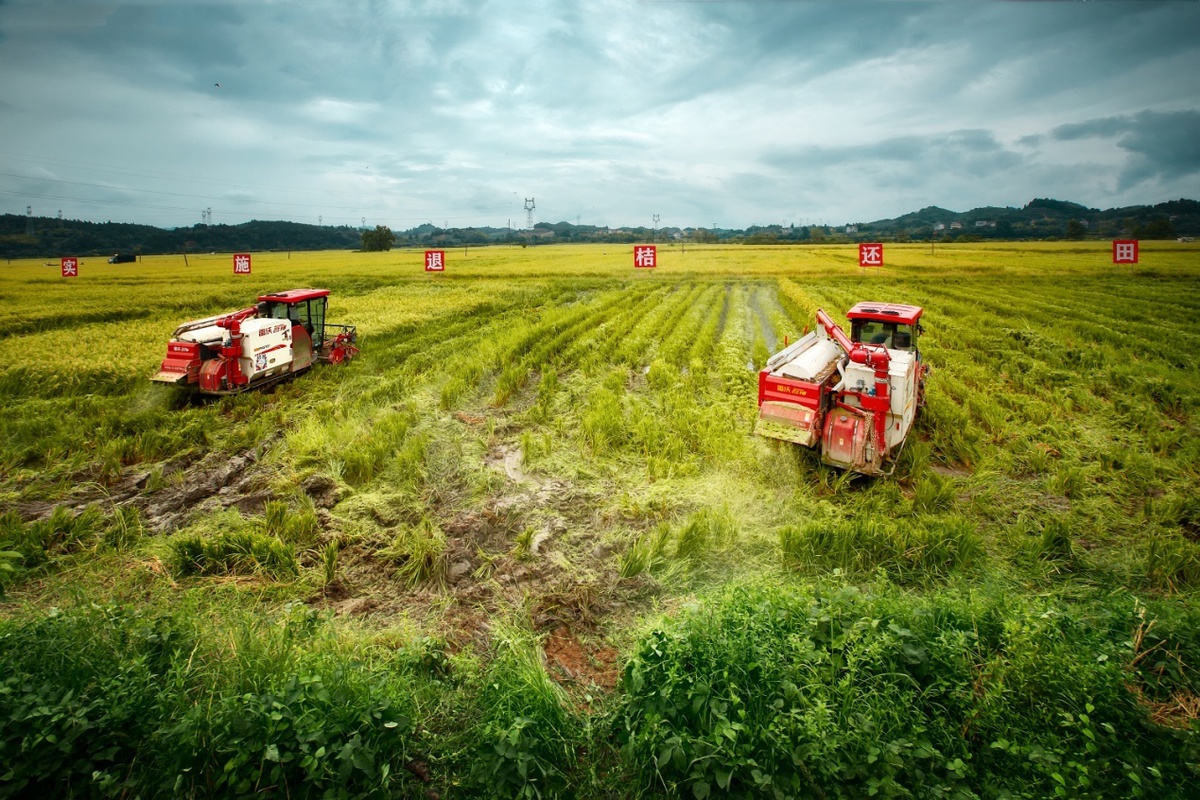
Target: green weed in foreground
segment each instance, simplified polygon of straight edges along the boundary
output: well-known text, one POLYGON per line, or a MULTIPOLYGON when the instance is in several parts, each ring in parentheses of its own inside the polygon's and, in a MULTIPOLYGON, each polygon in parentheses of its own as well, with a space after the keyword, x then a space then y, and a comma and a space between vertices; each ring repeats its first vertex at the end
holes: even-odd
MULTIPOLYGON (((885 586, 877 593, 842 586, 808 589, 763 585, 738 585, 644 635, 624 670, 620 732, 626 761, 645 791, 692 797, 1048 797, 1052 796, 1189 797, 1200 779, 1200 740, 1196 731, 1173 731, 1151 725, 1130 686, 1135 684, 1128 635, 1139 622, 1132 610, 1103 609, 1096 619, 1045 600, 1010 600, 1003 595, 944 591, 917 599, 885 586)), ((1189 652, 1176 652, 1182 663, 1194 663, 1200 653, 1193 641, 1189 652)))
POLYGON ((273 619, 249 618, 222 637, 205 637, 186 614, 156 614, 111 607, 88 606, 24 622, 0 624, 0 797, 247 796, 253 794, 294 797, 394 797, 411 779, 403 769, 410 756, 415 724, 411 689, 402 674, 367 664, 330 640, 327 628, 309 610, 295 609, 273 619))
POLYGON ((479 796, 529 798, 570 797, 566 774, 574 765, 578 747, 584 736, 581 719, 569 710, 565 695, 546 673, 535 639, 526 631, 502 624, 496 632, 493 659, 481 679, 475 703, 484 713, 467 734, 473 742, 468 782, 479 796))

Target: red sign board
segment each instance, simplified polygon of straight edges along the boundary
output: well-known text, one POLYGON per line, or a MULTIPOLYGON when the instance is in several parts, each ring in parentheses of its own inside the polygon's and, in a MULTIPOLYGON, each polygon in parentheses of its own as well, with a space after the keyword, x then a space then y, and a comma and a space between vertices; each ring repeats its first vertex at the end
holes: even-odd
POLYGON ((251 275, 251 254, 233 254, 233 273, 236 275, 251 275))
POLYGON ((444 250, 427 250, 425 253, 425 264, 424 268, 426 272, 444 272, 446 261, 444 250))
POLYGON ((859 243, 859 267, 883 267, 883 243, 859 243))
POLYGON ((78 276, 78 259, 74 257, 62 257, 60 262, 61 266, 61 276, 65 278, 78 276))
POLYGON ((1139 244, 1138 240, 1113 240, 1113 254, 1112 259, 1114 264, 1137 264, 1139 256, 1139 244))
POLYGON ((634 268, 655 268, 657 265, 656 245, 640 245, 633 248, 634 268))

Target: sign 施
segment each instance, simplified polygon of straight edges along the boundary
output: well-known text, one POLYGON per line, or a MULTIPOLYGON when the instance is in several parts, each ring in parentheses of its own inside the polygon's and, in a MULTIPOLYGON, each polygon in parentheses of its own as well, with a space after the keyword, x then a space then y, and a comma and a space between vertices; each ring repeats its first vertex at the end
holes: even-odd
POLYGON ((640 245, 633 248, 634 268, 656 268, 657 264, 657 254, 655 245, 640 245))
POLYGON ((883 243, 860 243, 858 247, 859 249, 859 267, 883 267, 883 243))
POLYGON ((425 253, 425 263, 424 268, 426 272, 444 272, 446 260, 444 250, 427 250, 425 253))
POLYGON ((60 262, 61 274, 62 278, 74 277, 78 277, 78 259, 74 257, 62 257, 60 262))
POLYGON ((252 270, 251 259, 251 255, 246 253, 233 254, 233 273, 236 275, 250 275, 252 270))

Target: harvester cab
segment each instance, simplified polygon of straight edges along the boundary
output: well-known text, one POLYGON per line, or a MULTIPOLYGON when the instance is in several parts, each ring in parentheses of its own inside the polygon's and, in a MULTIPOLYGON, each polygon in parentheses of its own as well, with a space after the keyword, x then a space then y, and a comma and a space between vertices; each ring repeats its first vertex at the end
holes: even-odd
POLYGON ((847 314, 851 327, 850 337, 822 310, 817 310, 817 328, 772 357, 760 373, 758 399, 760 414, 755 433, 817 449, 824 463, 868 475, 889 474, 923 402, 925 367, 918 348, 923 308, 909 305, 866 302, 855 305, 847 314))
POLYGON ((295 289, 261 296, 256 305, 230 313, 185 323, 174 331, 158 373, 151 378, 157 382, 193 386, 201 393, 219 395, 232 394, 277 383, 309 368, 316 361, 339 364, 358 354, 356 329, 352 326, 326 323, 326 313, 329 291, 325 289, 295 289))
POLYGON ((860 303, 848 312, 847 317, 851 323, 851 341, 856 343, 871 344, 883 344, 886 348, 914 352, 919 359, 918 339, 923 330, 919 321, 920 309, 917 309, 917 319, 912 318, 911 306, 900 306, 893 304, 882 304, 860 303))

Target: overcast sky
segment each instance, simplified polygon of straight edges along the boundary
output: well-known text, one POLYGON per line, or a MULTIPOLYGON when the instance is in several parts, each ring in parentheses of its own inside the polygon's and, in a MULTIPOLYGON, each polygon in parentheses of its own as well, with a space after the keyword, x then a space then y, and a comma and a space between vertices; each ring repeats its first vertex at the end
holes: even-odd
POLYGON ((408 228, 421 223, 525 227, 525 198, 535 199, 534 221, 610 225, 709 226, 866 222, 936 205, 959 211, 1053 197, 1100 208, 1200 197, 1200 2, 736 2, 628 0, 365 2, 112 3, 57 0, 0 0, 0 212, 120 221, 169 226, 197 224, 208 207, 214 224, 270 219, 408 228))

